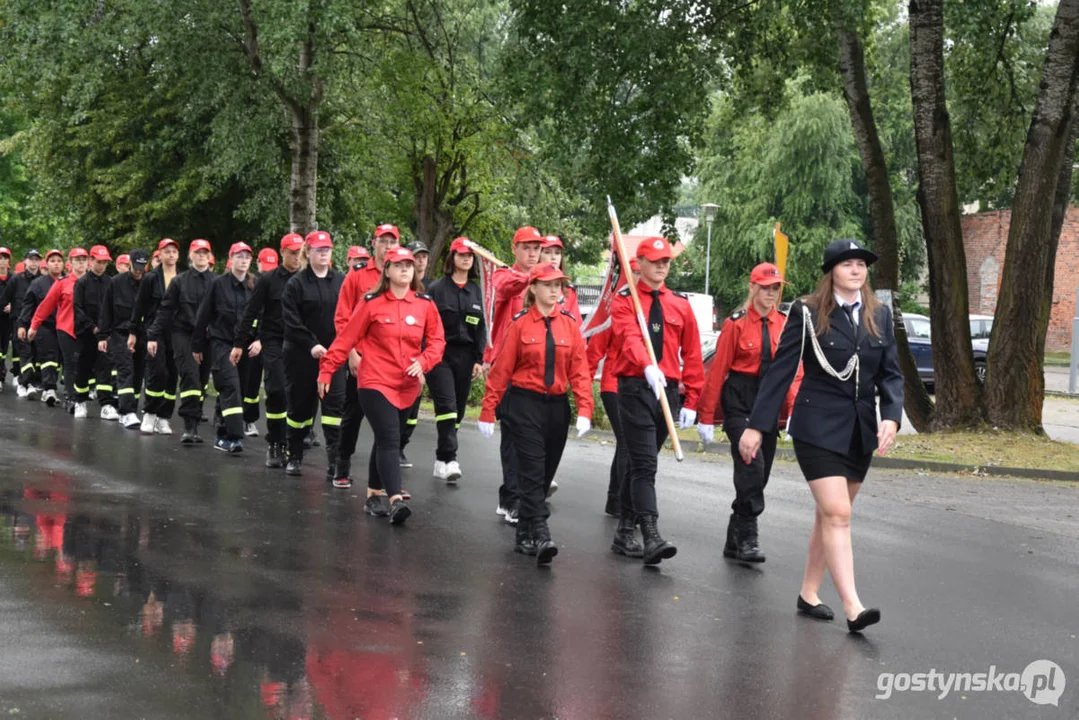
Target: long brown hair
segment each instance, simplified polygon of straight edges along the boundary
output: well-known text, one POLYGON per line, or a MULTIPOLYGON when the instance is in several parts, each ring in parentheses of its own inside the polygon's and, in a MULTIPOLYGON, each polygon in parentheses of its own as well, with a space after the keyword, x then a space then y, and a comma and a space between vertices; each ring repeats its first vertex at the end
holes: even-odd
MULTIPOLYGON (((384 264, 380 278, 376 286, 371 292, 375 295, 381 295, 390 289, 390 281, 388 277, 388 269, 391 263, 387 260, 384 264)), ((410 287, 414 292, 423 292, 424 288, 418 275, 415 271, 415 265, 413 262, 414 272, 410 287)))
MULTIPOLYGON (((815 311, 815 330, 818 338, 830 330, 830 316, 836 305, 834 293, 833 276, 831 271, 822 275, 815 292, 800 299, 811 309, 815 311)), ((872 290, 868 277, 861 289, 861 316, 864 321, 867 331, 874 337, 880 338, 880 330, 877 325, 875 315, 881 303, 872 290)))

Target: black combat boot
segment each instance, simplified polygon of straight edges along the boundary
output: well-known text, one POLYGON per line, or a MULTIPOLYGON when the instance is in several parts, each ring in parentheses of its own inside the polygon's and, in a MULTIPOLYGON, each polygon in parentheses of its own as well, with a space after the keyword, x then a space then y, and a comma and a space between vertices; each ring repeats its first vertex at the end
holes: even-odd
POLYGON ((759 546, 758 538, 757 521, 756 517, 737 517, 736 524, 735 540, 737 548, 736 559, 741 562, 760 563, 765 562, 766 558, 759 546))
POLYGON ((284 446, 279 443, 269 443, 267 449, 266 462, 265 464, 267 468, 279 469, 285 466, 286 458, 286 452, 284 446))
POLYGON ((658 515, 647 514, 639 516, 639 523, 642 533, 644 548, 643 555, 644 565, 654 565, 672 557, 676 554, 677 548, 672 544, 666 541, 660 536, 657 526, 658 515))
POLYGON ((636 516, 631 512, 623 512, 620 517, 615 536, 611 548, 612 552, 631 558, 643 558, 643 547, 636 534, 636 516))
POLYGON ((547 524, 546 519, 541 518, 537 518, 532 520, 531 524, 532 528, 532 534, 535 544, 537 561, 537 565, 542 565, 549 564, 558 552, 557 546, 552 539, 547 524))
POLYGON ((722 554, 726 558, 736 559, 738 554, 736 538, 736 529, 737 517, 733 512, 729 518, 726 534, 726 538, 722 554))
POLYGON ((514 551, 529 556, 536 556, 536 544, 532 534, 531 528, 528 522, 519 521, 516 527, 514 551))

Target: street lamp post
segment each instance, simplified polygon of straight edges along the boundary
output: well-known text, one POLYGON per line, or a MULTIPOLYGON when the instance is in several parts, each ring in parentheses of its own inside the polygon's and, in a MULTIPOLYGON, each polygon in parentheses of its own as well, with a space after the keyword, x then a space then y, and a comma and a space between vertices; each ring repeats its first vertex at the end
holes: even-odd
POLYGON ((705 295, 709 295, 711 234, 713 222, 719 205, 712 203, 704 203, 701 207, 707 226, 706 267, 704 291, 705 295))

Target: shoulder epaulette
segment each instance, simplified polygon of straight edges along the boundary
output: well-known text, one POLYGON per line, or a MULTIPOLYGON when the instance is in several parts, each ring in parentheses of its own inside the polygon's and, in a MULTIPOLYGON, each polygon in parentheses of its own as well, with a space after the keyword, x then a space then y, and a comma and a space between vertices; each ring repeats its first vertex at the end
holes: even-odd
POLYGON ((746 309, 740 309, 729 316, 730 319, 735 321, 743 317, 746 313, 746 309))
POLYGON ((377 293, 372 292, 364 295, 364 299, 367 301, 373 300, 374 298, 379 297, 377 293))
POLYGON ((618 294, 622 296, 629 296, 630 294, 630 290, 628 286, 627 286, 618 291, 618 294))
POLYGON ((576 290, 575 285, 571 284, 572 283, 568 283, 564 286, 568 289, 576 290))
POLYGON ((571 313, 564 309, 560 308, 560 312, 561 314, 570 318, 576 323, 577 321, 575 316, 571 313))
POLYGON ((425 292, 417 292, 414 296, 430 301, 434 301, 431 295, 425 292))
POLYGON ((672 289, 671 293, 675 295, 684 299, 689 300, 688 294, 685 293, 680 291, 673 291, 672 289))
POLYGON ((512 317, 511 321, 515 321, 520 318, 524 316, 528 313, 528 310, 521 310, 512 317))

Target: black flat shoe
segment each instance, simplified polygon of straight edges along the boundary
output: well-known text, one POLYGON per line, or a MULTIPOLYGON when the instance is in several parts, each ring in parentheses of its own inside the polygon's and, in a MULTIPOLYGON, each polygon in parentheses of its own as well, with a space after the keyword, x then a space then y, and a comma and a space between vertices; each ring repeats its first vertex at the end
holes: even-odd
POLYGON ((815 605, 811 605, 799 595, 797 601, 797 609, 798 613, 819 620, 830 621, 834 619, 834 612, 826 605, 822 603, 815 605))
POLYGON ((881 613, 879 609, 875 608, 869 608, 861 612, 854 621, 847 619, 848 630, 852 633, 860 633, 863 629, 880 621, 881 617, 881 613))

